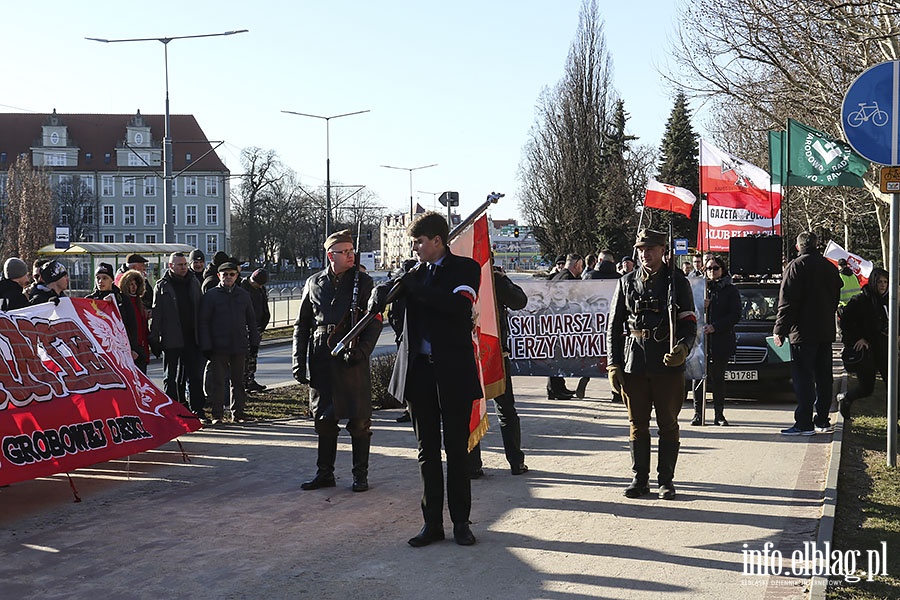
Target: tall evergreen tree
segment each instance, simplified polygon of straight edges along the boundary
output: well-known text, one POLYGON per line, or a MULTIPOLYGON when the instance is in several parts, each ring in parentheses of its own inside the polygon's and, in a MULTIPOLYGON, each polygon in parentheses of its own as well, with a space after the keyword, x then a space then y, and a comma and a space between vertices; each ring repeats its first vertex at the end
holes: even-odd
POLYGON ((594 240, 597 249, 610 248, 617 255, 628 252, 633 241, 637 221, 634 200, 629 186, 627 159, 630 142, 636 138, 625 133, 625 128, 628 115, 624 108, 624 101, 620 99, 616 102, 603 144, 601 157, 602 177, 600 192, 595 213, 596 229, 594 240))
MULTIPOLYGON (((699 198, 699 177, 698 136, 691 123, 691 112, 684 92, 679 91, 675 98, 673 107, 666 125, 660 148, 659 174, 657 179, 661 182, 688 189, 699 198)), ((665 226, 672 220, 675 237, 687 237, 691 244, 696 240, 700 209, 698 200, 690 219, 678 214, 654 210, 655 214, 665 226)))

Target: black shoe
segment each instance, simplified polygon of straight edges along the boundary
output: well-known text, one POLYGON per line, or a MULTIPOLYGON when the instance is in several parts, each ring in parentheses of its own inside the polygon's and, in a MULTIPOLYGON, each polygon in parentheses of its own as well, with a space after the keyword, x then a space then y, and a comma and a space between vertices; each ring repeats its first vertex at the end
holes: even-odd
POLYGON ((522 463, 520 464, 511 466, 511 471, 512 475, 520 475, 527 472, 529 470, 526 464, 522 463))
POLYGON ((717 426, 729 426, 729 422, 726 420, 724 416, 717 416, 715 419, 714 424, 717 426))
POLYGON ((485 475, 483 469, 479 468, 479 469, 471 471, 469 475, 470 480, 474 480, 479 479, 485 475))
POLYGON ((258 420, 245 413, 239 413, 234 416, 233 422, 243 424, 252 423, 258 420))
POLYGON ((301 489, 306 490, 314 490, 322 488, 333 487, 337 485, 333 474, 327 475, 321 474, 317 474, 314 478, 301 484, 301 489))
POLYGON ((351 488, 353 492, 363 492, 369 490, 369 485, 366 478, 355 478, 352 484, 351 488))
POLYGON ((700 426, 702 423, 701 415, 695 413, 695 414, 690 424, 692 426, 700 426))
POLYGON ((581 378, 579 382, 575 391, 575 396, 580 399, 582 399, 585 397, 587 384, 588 384, 589 380, 588 378, 581 378))
POLYGON ((571 400, 575 395, 565 392, 552 392, 548 391, 547 398, 551 400, 571 400))
POLYGON ((258 392, 266 390, 268 386, 260 384, 254 380, 245 386, 245 391, 250 392, 258 392))
POLYGON ((467 546, 476 544, 476 539, 469 526, 468 523, 456 523, 453 527, 455 542, 459 545, 467 546))
POLYGON ((668 500, 674 499, 676 495, 676 491, 672 481, 665 483, 660 483, 658 491, 658 498, 668 500))
POLYGON ((426 523, 417 535, 408 540, 409 545, 416 547, 424 547, 434 542, 444 540, 445 536, 442 525, 431 525, 426 523))
POLYGON ((648 480, 640 480, 636 476, 624 492, 624 495, 629 498, 639 498, 649 493, 650 491, 648 480))
POLYGON ((401 423, 410 422, 411 420, 411 416, 408 410, 403 412, 397 419, 396 417, 396 422, 401 423))

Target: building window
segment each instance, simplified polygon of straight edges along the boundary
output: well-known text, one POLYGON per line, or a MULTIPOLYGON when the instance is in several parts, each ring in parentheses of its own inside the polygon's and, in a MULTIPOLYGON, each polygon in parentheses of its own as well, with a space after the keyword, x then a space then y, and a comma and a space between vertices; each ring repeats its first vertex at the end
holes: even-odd
POLYGON ((205 195, 208 197, 218 197, 218 181, 216 177, 212 176, 207 176, 205 179, 205 195))
POLYGON ((132 167, 145 167, 149 165, 150 157, 148 153, 136 153, 132 150, 128 155, 127 166, 132 167))
POLYGON ((89 176, 80 176, 79 180, 83 187, 84 191, 92 197, 95 195, 95 181, 93 177, 89 176))
POLYGON ((206 226, 218 226, 218 205, 206 205, 206 226))
POLYGON ((219 250, 218 245, 218 234, 206 234, 206 249, 205 254, 208 256, 213 256, 219 250))
POLYGON ((103 234, 103 243, 115 243, 115 235, 113 234, 103 234))
POLYGON ((134 205, 123 205, 123 226, 132 226, 136 225, 136 221, 135 216, 136 213, 134 205))
POLYGON ((148 244, 155 244, 157 240, 157 235, 155 234, 145 234, 144 237, 144 242, 148 244))
POLYGON ((144 179, 144 193, 143 191, 145 197, 155 197, 157 193, 157 180, 155 176, 145 176, 144 179))
POLYGON ((111 205, 105 205, 102 207, 103 217, 103 225, 110 225, 115 226, 115 206, 111 205))
POLYGON ((73 190, 73 175, 59 175, 59 189, 60 193, 67 194, 72 194, 73 190))
POLYGON ((126 197, 134 197, 136 194, 136 188, 135 179, 131 177, 123 179, 123 188, 122 195, 126 197))
POLYGON ((124 242, 127 243, 135 243, 135 234, 124 234, 124 242))
POLYGON ((156 226, 156 206, 152 204, 146 204, 144 212, 144 226, 156 226))
POLYGON ((114 181, 114 177, 111 175, 101 175, 101 195, 104 197, 109 197, 114 196, 115 192, 114 181))
POLYGON ((197 226, 197 205, 185 205, 185 226, 197 226))
POLYGON ((172 197, 177 197, 178 193, 177 192, 177 178, 173 177, 171 181, 172 189, 172 197))
POLYGON ((86 242, 93 242, 94 240, 93 234, 89 233, 85 233, 83 241, 86 242))
POLYGON ((185 243, 193 248, 197 248, 197 241, 198 237, 197 234, 185 234, 185 243))
POLYGON ((65 210, 61 208, 60 210, 59 217, 58 221, 60 226, 67 226, 70 224, 69 213, 65 210))
POLYGON ((185 196, 196 196, 197 194, 198 180, 197 176, 189 176, 185 178, 184 177, 185 196))
POLYGON ((95 216, 94 207, 90 205, 81 207, 81 215, 82 225, 93 225, 95 221, 95 216))
POLYGON ((66 166, 66 154, 63 152, 44 152, 44 166, 66 166))
POLYGON ((173 225, 177 225, 177 206, 173 204, 172 207, 171 221, 173 225))

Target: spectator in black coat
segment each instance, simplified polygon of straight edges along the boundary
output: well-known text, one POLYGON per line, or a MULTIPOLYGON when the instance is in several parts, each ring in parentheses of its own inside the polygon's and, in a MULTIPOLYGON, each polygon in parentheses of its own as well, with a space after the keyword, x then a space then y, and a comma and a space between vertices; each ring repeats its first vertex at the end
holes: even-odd
MULTIPOLYGON (((256 269, 250 277, 241 283, 241 287, 250 294, 253 309, 256 316, 256 325, 260 335, 264 332, 271 318, 266 287, 269 276, 265 269, 256 269)), ((251 348, 246 357, 244 373, 244 380, 245 390, 249 392, 264 391, 267 386, 258 383, 255 379, 258 357, 258 348, 251 348)))
POLYGON ((6 260, 3 266, 3 277, 0 281, 0 311, 10 311, 28 306, 28 299, 23 290, 28 286, 30 279, 27 264, 19 258, 13 257, 6 260))

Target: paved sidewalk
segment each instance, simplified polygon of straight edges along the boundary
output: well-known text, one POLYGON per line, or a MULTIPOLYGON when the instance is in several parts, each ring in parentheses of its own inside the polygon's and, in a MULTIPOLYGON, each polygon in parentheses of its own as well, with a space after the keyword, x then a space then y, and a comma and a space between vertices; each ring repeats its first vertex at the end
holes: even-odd
MULTIPOLYGON (((793 403, 734 403, 725 408, 732 427, 691 427, 688 404, 682 412, 682 449, 676 473, 677 499, 625 499, 621 493, 631 478, 625 407, 610 403, 607 382, 592 379, 585 400, 549 401, 544 393, 544 377, 514 378, 529 473, 512 477, 505 462, 495 416, 482 447, 487 477, 473 482, 472 528, 479 542, 474 547, 459 547, 450 540, 416 550, 405 543, 421 527, 420 486, 411 427, 394 422, 399 410, 380 411, 375 414, 369 492, 351 493, 349 435, 341 435, 337 466, 338 488, 301 492, 299 483, 314 473, 316 440, 311 421, 301 420, 203 430, 180 438, 192 461, 184 464, 175 441, 151 452, 77 471, 72 477, 83 501, 75 504, 65 475, 0 488, 0 574, 5 598, 227 598, 542 599, 579 600, 589 598, 806 598, 810 578, 744 574, 746 550, 762 551, 766 542, 782 554, 788 571, 792 552, 817 539, 833 436, 783 437, 778 430, 792 424, 793 403)), ((754 563, 755 572, 771 573, 771 567, 754 563)))

